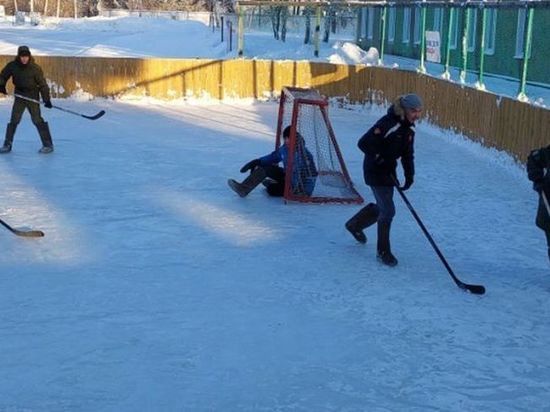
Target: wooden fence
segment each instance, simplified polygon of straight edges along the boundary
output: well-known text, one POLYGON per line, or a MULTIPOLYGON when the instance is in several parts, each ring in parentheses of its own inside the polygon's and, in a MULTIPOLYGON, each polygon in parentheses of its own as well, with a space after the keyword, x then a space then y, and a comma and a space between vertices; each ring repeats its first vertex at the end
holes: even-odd
MULTIPOLYGON (((340 97, 352 103, 367 103, 384 104, 401 94, 414 91, 424 98, 427 120, 438 126, 461 133, 488 146, 506 151, 524 163, 530 150, 550 144, 550 135, 547 129, 550 125, 550 110, 484 92, 413 72, 385 68, 296 61, 165 59, 66 57, 39 56, 35 59, 41 65, 48 80, 54 97, 67 97, 80 90, 95 96, 112 97, 127 95, 150 96, 161 99, 170 99, 207 96, 215 99, 234 98, 257 98, 269 95, 278 95, 283 86, 314 87, 327 97, 340 97)), ((0 56, 0 66, 6 64, 13 56, 0 56)))

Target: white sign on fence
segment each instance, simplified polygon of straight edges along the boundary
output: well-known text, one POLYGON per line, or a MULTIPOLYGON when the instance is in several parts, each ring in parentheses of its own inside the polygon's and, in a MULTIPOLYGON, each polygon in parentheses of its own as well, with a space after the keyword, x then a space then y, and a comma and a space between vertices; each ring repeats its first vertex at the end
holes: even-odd
POLYGON ((440 33, 436 31, 426 31, 426 60, 437 63, 441 63, 441 50, 440 33))

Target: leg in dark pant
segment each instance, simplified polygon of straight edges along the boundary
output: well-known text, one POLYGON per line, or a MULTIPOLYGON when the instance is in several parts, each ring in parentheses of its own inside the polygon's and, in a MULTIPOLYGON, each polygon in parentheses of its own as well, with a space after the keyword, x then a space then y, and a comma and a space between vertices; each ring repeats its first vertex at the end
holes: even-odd
POLYGON ((371 186, 379 210, 378 221, 377 256, 381 262, 389 266, 395 266, 398 262, 391 252, 390 233, 391 225, 393 218, 395 215, 395 206, 393 201, 394 187, 390 186, 371 186))
POLYGON ((48 123, 44 121, 41 116, 40 105, 36 103, 30 102, 26 102, 29 111, 31 116, 31 120, 37 129, 43 146, 39 152, 42 153, 49 153, 53 151, 53 144, 51 135, 48 123))
POLYGON ((270 179, 270 181, 267 181, 265 185, 267 191, 270 196, 279 197, 284 196, 285 178, 285 173, 283 168, 273 165, 265 166, 264 169, 266 172, 266 177, 270 179))
POLYGON ((7 124, 4 143, 2 148, 0 148, 0 153, 8 153, 12 150, 13 140, 17 126, 20 121, 26 106, 24 101, 16 98, 12 108, 10 123, 7 124))
POLYGON ((13 141, 13 140, 17 126, 16 124, 12 123, 8 123, 7 126, 5 135, 5 139, 3 145, 0 149, 0 153, 7 153, 11 152, 13 141))
POLYGON ((11 117, 10 119, 10 123, 17 125, 18 125, 27 106, 25 101, 21 99, 17 98, 16 98, 12 107, 11 117))
POLYGON ((377 205, 373 203, 369 203, 345 223, 346 228, 358 242, 365 244, 367 241, 366 235, 364 234, 363 230, 375 223, 377 221, 379 213, 377 205))
POLYGON ((48 122, 43 122, 35 125, 39 133, 42 143, 43 147, 38 151, 41 153, 51 153, 53 150, 53 144, 50 132, 48 122))
POLYGON ((228 185, 241 197, 245 197, 256 187, 265 179, 266 175, 264 168, 260 166, 252 170, 249 176, 240 183, 232 179, 228 179, 228 185))

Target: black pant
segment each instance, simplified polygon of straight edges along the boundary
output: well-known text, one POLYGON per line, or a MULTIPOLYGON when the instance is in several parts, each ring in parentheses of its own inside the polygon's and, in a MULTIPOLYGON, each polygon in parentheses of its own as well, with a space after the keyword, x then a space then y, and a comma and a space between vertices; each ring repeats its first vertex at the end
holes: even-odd
POLYGON ((268 166, 260 166, 266 171, 266 177, 271 179, 274 181, 268 185, 267 184, 266 190, 270 196, 280 197, 284 195, 285 179, 285 173, 284 169, 276 165, 270 165, 268 166))
POLYGON ((34 125, 37 126, 45 122, 41 116, 40 104, 24 100, 16 97, 12 109, 10 122, 15 125, 19 124, 19 123, 26 108, 28 110, 31 116, 31 119, 34 125))

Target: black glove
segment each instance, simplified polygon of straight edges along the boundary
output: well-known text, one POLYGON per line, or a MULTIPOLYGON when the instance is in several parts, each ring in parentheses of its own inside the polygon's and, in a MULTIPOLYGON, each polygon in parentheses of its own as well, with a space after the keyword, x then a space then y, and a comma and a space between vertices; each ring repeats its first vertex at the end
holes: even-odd
POLYGON ((401 188, 402 191, 406 191, 407 190, 411 187, 414 182, 414 180, 412 176, 409 176, 405 178, 405 183, 401 188))
POLYGON ((252 170, 259 166, 260 166, 260 159, 255 159, 245 164, 240 170, 241 173, 244 173, 250 170, 252 170))
POLYGON ((53 107, 51 101, 52 100, 45 100, 44 103, 45 107, 49 109, 51 109, 53 107))
POLYGON ((7 94, 6 86, 5 85, 1 85, 3 86, 0 86, 0 93, 5 94, 7 94))

